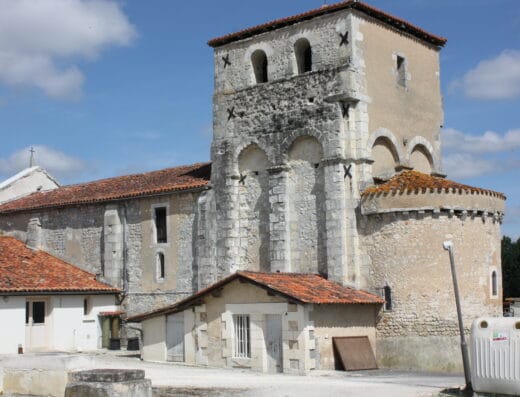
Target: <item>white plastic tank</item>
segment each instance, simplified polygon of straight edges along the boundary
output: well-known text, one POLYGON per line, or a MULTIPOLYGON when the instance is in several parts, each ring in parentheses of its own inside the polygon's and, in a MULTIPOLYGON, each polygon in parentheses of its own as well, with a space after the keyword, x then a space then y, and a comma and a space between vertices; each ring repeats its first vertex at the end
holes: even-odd
POLYGON ((515 395, 520 395, 520 318, 500 318, 484 317, 474 321, 472 327, 471 350, 471 375, 473 388, 476 392, 515 395))

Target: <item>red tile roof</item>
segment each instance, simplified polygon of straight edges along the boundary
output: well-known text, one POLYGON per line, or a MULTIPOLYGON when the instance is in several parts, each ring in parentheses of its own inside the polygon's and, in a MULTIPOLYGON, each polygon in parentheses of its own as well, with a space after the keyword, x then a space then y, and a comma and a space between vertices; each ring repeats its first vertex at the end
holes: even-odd
POLYGON ((0 206, 0 214, 22 211, 91 203, 103 202, 185 190, 202 188, 208 185, 211 171, 211 163, 198 163, 191 165, 183 166, 139 174, 121 176, 75 185, 64 186, 54 190, 45 192, 37 192, 23 198, 6 203, 0 206))
POLYGON ((405 171, 396 175, 386 182, 378 185, 371 186, 364 190, 363 196, 390 193, 396 193, 413 192, 417 193, 436 192, 445 192, 451 189, 454 192, 464 192, 488 195, 504 199, 506 199, 504 194, 490 190, 469 186, 439 177, 434 176, 411 170, 412 171, 405 171))
POLYGON ((383 304, 384 300, 379 296, 360 290, 353 289, 328 280, 321 276, 316 274, 286 273, 264 273, 245 271, 240 271, 231 275, 185 299, 173 305, 150 312, 130 317, 126 320, 133 322, 139 322, 149 318, 178 312, 198 303, 208 294, 237 279, 248 282, 294 302, 304 304, 383 304))
POLYGON ((45 252, 28 248, 25 244, 12 237, 0 236, 0 293, 7 293, 11 294, 18 293, 72 293, 76 292, 83 293, 119 293, 119 290, 96 280, 94 275, 78 268, 45 252))
POLYGON ((251 37, 255 35, 274 30, 327 14, 347 9, 354 9, 392 26, 397 29, 411 34, 416 37, 434 45, 441 47, 445 45, 448 39, 434 35, 408 22, 369 5, 355 0, 348 0, 339 3, 323 6, 297 15, 276 20, 260 25, 248 28, 241 31, 213 39, 208 42, 208 45, 215 48, 229 43, 251 37))

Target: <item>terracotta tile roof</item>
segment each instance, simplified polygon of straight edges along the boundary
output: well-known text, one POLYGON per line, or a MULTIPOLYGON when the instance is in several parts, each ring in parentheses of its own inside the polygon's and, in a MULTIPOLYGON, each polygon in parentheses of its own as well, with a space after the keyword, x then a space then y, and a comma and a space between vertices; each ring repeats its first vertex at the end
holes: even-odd
POLYGON ((411 170, 412 171, 405 171, 396 175, 386 182, 381 184, 372 186, 365 189, 362 195, 365 197, 371 195, 391 193, 399 193, 412 192, 416 193, 437 192, 446 192, 450 190, 453 192, 466 192, 474 194, 481 194, 506 199, 504 194, 490 190, 470 186, 462 184, 443 178, 434 176, 411 170))
POLYGON ((61 293, 85 292, 94 293, 119 293, 119 290, 96 280, 94 275, 78 268, 45 252, 28 248, 25 244, 12 237, 0 236, 0 293, 48 293, 52 292, 61 293))
POLYGON ((369 5, 355 0, 345 1, 311 10, 301 14, 276 20, 263 24, 245 29, 238 32, 229 34, 210 40, 207 45, 215 48, 229 43, 251 37, 255 35, 274 30, 323 15, 328 14, 347 9, 355 9, 374 18, 394 27, 399 30, 404 31, 420 39, 439 47, 444 46, 448 39, 434 35, 408 22, 369 5))
POLYGON ((211 163, 198 163, 191 165, 183 166, 139 174, 120 176, 81 184, 64 186, 51 191, 34 193, 23 198, 0 205, 0 214, 22 211, 91 203, 103 202, 151 195, 205 187, 209 182, 211 170, 211 163))
POLYGON ((321 276, 316 274, 286 273, 264 273, 244 271, 239 271, 200 291, 193 295, 170 306, 150 312, 130 317, 126 320, 132 322, 139 322, 149 318, 178 312, 198 303, 208 294, 223 287, 227 284, 237 279, 248 282, 275 294, 297 303, 308 304, 383 304, 384 300, 379 296, 360 290, 353 289, 328 280, 321 276))

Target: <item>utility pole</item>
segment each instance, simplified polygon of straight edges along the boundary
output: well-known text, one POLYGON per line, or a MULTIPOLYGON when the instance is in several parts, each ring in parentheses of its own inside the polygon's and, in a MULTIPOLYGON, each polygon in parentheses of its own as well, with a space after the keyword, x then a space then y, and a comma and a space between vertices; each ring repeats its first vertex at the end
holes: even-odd
POLYGON ((29 167, 33 167, 34 159, 34 155, 35 151, 33 147, 31 145, 29 152, 30 150, 30 156, 29 167))
POLYGON ((460 300, 458 284, 457 280, 454 256, 453 247, 453 241, 448 240, 443 243, 443 248, 449 252, 449 256, 450 260, 452 277, 457 310, 458 319, 460 336, 461 342, 461 346, 463 365, 466 385, 465 390, 468 391, 472 391, 471 376, 468 354, 468 350, 466 341, 465 336, 460 300))

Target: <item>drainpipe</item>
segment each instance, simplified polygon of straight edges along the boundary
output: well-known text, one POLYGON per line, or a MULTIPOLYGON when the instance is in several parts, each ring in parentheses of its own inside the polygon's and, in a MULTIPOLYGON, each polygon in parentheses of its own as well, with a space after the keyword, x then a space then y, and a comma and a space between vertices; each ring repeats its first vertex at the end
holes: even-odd
POLYGON ((128 271, 127 267, 128 257, 127 226, 127 202, 124 202, 123 207, 123 270, 122 268, 123 274, 123 300, 126 296, 129 288, 128 283, 128 271))
POLYGON ((448 240, 443 243, 443 248, 449 252, 450 263, 456 303, 460 336, 461 342, 461 348, 465 379, 466 384, 465 391, 472 391, 471 377, 469 361, 468 356, 468 350, 466 342, 461 308, 458 284, 457 280, 454 256, 453 245, 453 241, 448 240))

